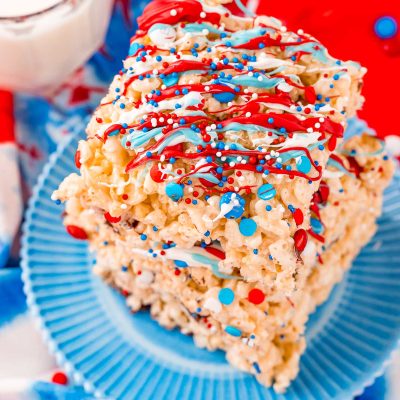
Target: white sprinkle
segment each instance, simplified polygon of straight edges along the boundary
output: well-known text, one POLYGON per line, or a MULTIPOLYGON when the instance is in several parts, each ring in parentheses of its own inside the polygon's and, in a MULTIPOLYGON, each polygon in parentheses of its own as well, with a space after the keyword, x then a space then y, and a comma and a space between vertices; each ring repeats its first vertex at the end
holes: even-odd
POLYGON ((165 161, 165 155, 161 155, 160 160, 161 162, 165 161))
POLYGON ((216 155, 217 157, 221 157, 222 155, 222 153, 221 152, 217 152, 216 155))
POLYGON ((320 117, 319 120, 319 122, 323 123, 325 119, 322 117, 320 117))
POLYGON ((263 77, 261 76, 260 76, 256 79, 261 82, 262 80, 263 82, 263 77))
POLYGON ((174 129, 179 127, 179 124, 178 123, 174 123, 173 126, 174 129))
POLYGON ((226 156, 222 156, 224 157, 221 157, 221 161, 226 161, 227 157, 226 159, 226 156))
POLYGON ((168 124, 173 124, 173 119, 171 118, 170 117, 167 121, 168 124))
POLYGON ((320 123, 316 123, 315 126, 315 128, 320 128, 321 124, 320 126, 320 123))
POLYGON ((170 11, 170 15, 172 16, 176 16, 177 15, 177 11, 174 9, 170 11))
POLYGON ((158 75, 158 70, 156 69, 154 69, 153 72, 154 75, 158 75))
POLYGON ((151 121, 152 126, 155 127, 157 126, 157 119, 156 118, 152 118, 151 121))
POLYGON ((298 29, 297 34, 299 35, 303 35, 304 33, 303 29, 298 29))
POLYGON ((244 93, 247 93, 245 94, 249 93, 249 89, 245 88, 244 91, 244 93))
POLYGON ((251 116, 251 112, 246 112, 245 116, 248 118, 251 116))
POLYGON ((209 34, 209 30, 207 29, 203 29, 202 32, 204 35, 208 35, 209 34))
POLYGON ((313 131, 313 128, 309 127, 311 128, 307 128, 307 132, 310 133, 314 132, 313 131))
POLYGON ((249 73, 248 71, 248 76, 252 77, 254 75, 252 71, 250 71, 249 73))
POLYGON ((161 87, 162 90, 165 90, 167 88, 165 84, 164 83, 161 87))
POLYGON ((253 99, 257 99, 258 97, 258 93, 253 93, 252 96, 253 99))
POLYGON ((206 92, 210 91, 210 87, 209 86, 205 86, 205 90, 206 92))
POLYGON ((283 26, 281 28, 281 32, 286 32, 287 31, 287 27, 283 26))
POLYGON ((127 209, 128 206, 125 204, 121 204, 120 208, 123 209, 127 209))
POLYGON ((231 161, 229 164, 230 167, 233 167, 237 164, 235 162, 231 161))
POLYGON ((212 130, 215 130, 216 128, 216 124, 212 124, 211 127, 212 130))
POLYGON ((200 14, 201 19, 202 18, 206 18, 206 14, 203 10, 200 14))
POLYGON ((229 102, 227 103, 228 107, 230 107, 234 104, 231 102, 229 102))
MULTIPOLYGON (((239 187, 235 186, 234 189, 237 193, 239 191, 239 187)), ((242 178, 241 176, 240 178, 242 178)))
POLYGON ((241 159, 241 164, 246 164, 247 162, 244 158, 242 161, 241 159))
POLYGON ((238 160, 239 162, 244 158, 242 156, 238 156, 237 158, 237 162, 238 160))
POLYGON ((212 127, 208 126, 204 129, 206 129, 206 132, 210 132, 211 130, 211 128, 212 127))
POLYGON ((280 163, 282 162, 282 158, 280 157, 279 157, 275 160, 280 163))
POLYGON ((159 120, 159 122, 164 122, 165 121, 164 117, 160 117, 159 120))

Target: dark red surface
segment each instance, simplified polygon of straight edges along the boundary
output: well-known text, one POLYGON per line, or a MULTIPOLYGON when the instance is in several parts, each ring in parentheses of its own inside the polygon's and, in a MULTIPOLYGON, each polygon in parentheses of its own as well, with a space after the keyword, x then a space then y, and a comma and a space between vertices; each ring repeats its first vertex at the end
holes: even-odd
POLYGON ((311 0, 304 1, 288 0, 284 2, 273 0, 261 0, 257 13, 279 17, 292 30, 300 28, 316 36, 329 50, 332 55, 339 58, 357 61, 368 68, 363 93, 366 98, 363 110, 359 114, 362 118, 366 119, 370 126, 377 130, 379 135, 400 134, 399 122, 398 99, 400 91, 400 33, 393 39, 382 40, 377 37, 374 31, 374 24, 377 19, 383 16, 391 16, 396 19, 400 29, 400 0, 337 0, 333 1, 311 0))

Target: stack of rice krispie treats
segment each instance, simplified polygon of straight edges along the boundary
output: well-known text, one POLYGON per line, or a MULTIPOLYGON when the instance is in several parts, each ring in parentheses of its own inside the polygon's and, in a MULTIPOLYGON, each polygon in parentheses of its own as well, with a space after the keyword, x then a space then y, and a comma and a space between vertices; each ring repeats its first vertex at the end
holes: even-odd
POLYGON ((382 193, 393 172, 393 165, 385 154, 383 143, 375 137, 367 134, 343 140, 346 121, 363 103, 360 91, 365 70, 357 64, 334 59, 316 39, 301 31, 291 33, 275 17, 240 17, 233 14, 218 0, 159 0, 151 3, 138 20, 139 29, 133 38, 124 67, 115 78, 87 128, 87 140, 81 141, 76 154, 76 164, 81 174, 70 174, 54 194, 54 199, 66 201, 65 225, 68 232, 78 239, 87 239, 96 254, 95 272, 124 293, 128 305, 135 311, 150 305, 151 315, 167 328, 179 327, 183 333, 192 334, 197 346, 225 350, 230 363, 243 370, 253 373, 262 384, 284 391, 298 371, 299 359, 305 347, 304 330, 309 315, 329 294, 361 248, 375 232, 375 221, 381 210, 382 193))

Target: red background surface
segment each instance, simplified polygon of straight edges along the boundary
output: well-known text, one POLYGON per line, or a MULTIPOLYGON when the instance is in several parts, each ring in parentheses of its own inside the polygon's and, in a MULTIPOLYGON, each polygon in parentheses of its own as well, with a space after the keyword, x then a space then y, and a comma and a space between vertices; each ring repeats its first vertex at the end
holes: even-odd
POLYGON ((396 38, 383 40, 377 37, 374 31, 374 24, 377 19, 383 16, 390 16, 396 19, 400 31, 400 0, 337 0, 333 1, 319 0, 308 0, 304 1, 292 0, 281 1, 273 0, 260 0, 258 14, 272 15, 277 17, 285 22, 289 29, 294 30, 300 28, 317 37, 329 50, 332 55, 338 58, 358 61, 364 66, 368 68, 363 93, 366 98, 363 110, 358 114, 366 120, 372 128, 376 129, 379 135, 384 136, 391 134, 400 135, 399 121, 400 117, 399 101, 400 91, 400 35, 398 31, 396 38))

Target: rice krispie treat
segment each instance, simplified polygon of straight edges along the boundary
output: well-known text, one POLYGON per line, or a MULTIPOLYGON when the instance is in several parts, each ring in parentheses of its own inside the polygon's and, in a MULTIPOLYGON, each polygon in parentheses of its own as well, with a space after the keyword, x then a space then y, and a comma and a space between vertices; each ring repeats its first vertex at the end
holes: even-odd
POLYGON ((79 239, 88 239, 97 256, 96 271, 126 294, 133 311, 150 304, 153 316, 165 327, 179 326, 184 333, 193 333, 197 345, 226 350, 230 363, 255 374, 261 383, 283 390, 297 373, 299 357, 304 349, 304 326, 309 314, 327 294, 373 231, 384 188, 391 175, 392 164, 383 158, 381 142, 371 137, 354 138, 350 143, 342 143, 345 121, 363 104, 360 92, 364 70, 357 63, 335 60, 317 40, 301 31, 290 32, 276 19, 269 17, 239 17, 232 14, 218 1, 158 1, 151 2, 138 20, 140 28, 132 41, 124 67, 114 80, 88 126, 86 142, 81 140, 75 161, 81 173, 68 176, 53 197, 67 202, 65 222, 68 233, 79 239))

